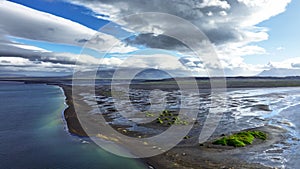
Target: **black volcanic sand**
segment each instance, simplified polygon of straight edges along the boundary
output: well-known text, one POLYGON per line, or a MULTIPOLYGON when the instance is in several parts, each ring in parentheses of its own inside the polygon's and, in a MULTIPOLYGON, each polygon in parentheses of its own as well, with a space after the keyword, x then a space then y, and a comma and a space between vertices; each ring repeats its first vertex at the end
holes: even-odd
MULTIPOLYGON (((149 158, 144 158, 145 163, 156 168, 167 168, 171 169, 176 168, 180 169, 191 168, 205 168, 209 169, 222 168, 236 168, 238 169, 243 168, 247 169, 254 168, 258 168, 263 169, 268 167, 258 164, 248 163, 238 157, 249 151, 258 151, 269 147, 273 144, 283 140, 283 133, 286 133, 283 129, 272 126, 266 126, 255 129, 266 132, 268 136, 267 140, 263 141, 256 140, 253 144, 245 147, 237 148, 225 146, 219 146, 213 145, 210 141, 201 145, 198 144, 194 145, 187 145, 181 144, 162 154, 149 158)), ((70 133, 80 136, 88 136, 81 126, 74 108, 72 96, 72 86, 60 85, 63 89, 66 96, 66 102, 69 107, 64 112, 65 119, 70 133)), ((129 131, 126 125, 111 125, 113 128, 123 134, 134 137, 148 137, 149 135, 135 131, 129 131)), ((105 95, 109 96, 109 92, 103 88, 98 88, 96 91, 97 94, 105 95)), ((110 122, 114 119, 108 114, 103 114, 103 115, 107 122, 110 122)), ((89 107, 82 99, 82 96, 73 96, 76 97, 81 98, 80 106, 89 107)), ((161 127, 154 123, 149 126, 157 129, 161 127)), ((101 128, 101 124, 99 123, 97 127, 101 128)), ((92 109, 86 108, 86 112, 92 109)), ((96 130, 93 135, 97 135, 96 130)), ((91 116, 86 118, 92 118, 91 116)))
POLYGON ((201 168, 209 169, 222 168, 250 169, 259 169, 272 168, 258 164, 248 163, 242 159, 238 157, 249 151, 253 152, 258 151, 261 149, 265 149, 271 146, 276 143, 280 142, 283 138, 282 134, 285 132, 283 129, 272 126, 265 126, 263 127, 255 128, 250 130, 258 130, 263 131, 268 134, 268 138, 264 141, 256 139, 253 144, 245 147, 237 148, 226 146, 214 145, 210 142, 205 143, 200 146, 177 146, 165 153, 145 160, 146 162, 156 168, 165 168, 169 169, 178 168, 178 169, 185 168, 201 168))
POLYGON ((68 127, 68 131, 72 134, 74 134, 78 136, 87 136, 86 132, 83 129, 77 117, 77 114, 76 114, 73 102, 72 93, 72 88, 69 86, 64 85, 60 85, 60 86, 63 90, 66 97, 66 103, 68 106, 64 111, 64 117, 66 121, 68 127))

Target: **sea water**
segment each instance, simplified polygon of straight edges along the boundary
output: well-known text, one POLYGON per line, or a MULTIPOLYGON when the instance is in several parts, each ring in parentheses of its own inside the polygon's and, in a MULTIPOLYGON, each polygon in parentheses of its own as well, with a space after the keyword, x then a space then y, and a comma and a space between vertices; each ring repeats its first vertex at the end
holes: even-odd
POLYGON ((62 112, 67 107, 64 103, 65 97, 62 91, 59 87, 42 84, 29 84, 0 82, 0 168, 3 169, 112 169, 116 168, 129 169, 137 169, 146 167, 139 161, 115 156, 103 150, 91 142, 87 139, 71 135, 67 132, 65 123, 62 116, 62 112))

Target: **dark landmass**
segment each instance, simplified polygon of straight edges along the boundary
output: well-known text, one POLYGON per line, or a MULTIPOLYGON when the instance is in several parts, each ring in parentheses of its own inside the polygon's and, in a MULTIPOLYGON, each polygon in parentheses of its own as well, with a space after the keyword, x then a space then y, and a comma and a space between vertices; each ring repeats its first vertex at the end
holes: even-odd
POLYGON ((293 76, 299 76, 300 74, 300 69, 298 68, 270 68, 272 69, 262 71, 262 72, 257 75, 260 76, 265 77, 274 76, 278 77, 293 76))
POLYGON ((83 129, 77 117, 77 115, 74 107, 72 95, 72 90, 71 86, 59 85, 63 90, 66 98, 66 103, 68 106, 64 111, 64 117, 67 124, 68 130, 71 134, 75 134, 75 135, 84 137, 88 136, 84 130, 83 129))
MULTIPOLYGON (((176 78, 176 82, 174 78, 156 80, 152 79, 141 79, 141 78, 130 80, 131 86, 137 88, 145 88, 149 89, 156 88, 172 88, 177 87, 177 81, 183 84, 190 85, 192 84, 192 80, 196 80, 198 85, 198 89, 210 89, 212 81, 217 84, 219 80, 221 85, 224 81, 226 82, 225 87, 230 88, 247 88, 270 87, 300 87, 300 76, 293 76, 291 77, 228 77, 224 78, 216 77, 211 78, 205 77, 196 77, 176 78)), ((44 83, 57 85, 58 84, 62 84, 66 85, 67 84, 72 85, 72 77, 0 77, 0 81, 18 81, 28 83, 44 83)), ((98 78, 94 80, 96 85, 111 85, 111 78, 98 78)), ((78 83, 79 82, 85 83, 86 79, 77 79, 78 83)), ((116 80, 121 83, 129 81, 125 79, 116 80)), ((220 87, 224 87, 222 84, 220 87)))

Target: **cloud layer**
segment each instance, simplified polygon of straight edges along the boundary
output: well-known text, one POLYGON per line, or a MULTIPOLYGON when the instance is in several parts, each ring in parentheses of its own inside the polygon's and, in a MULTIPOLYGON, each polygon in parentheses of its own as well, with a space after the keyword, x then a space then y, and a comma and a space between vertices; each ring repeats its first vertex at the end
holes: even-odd
MULTIPOLYGON (((131 19, 127 19, 123 16, 145 12, 159 12, 171 14, 187 20, 192 23, 203 31, 214 45, 219 57, 224 64, 225 69, 235 69, 239 70, 244 69, 249 72, 252 65, 246 65, 241 56, 257 54, 266 54, 267 52, 261 47, 252 43, 263 41, 268 39, 267 28, 258 27, 257 24, 281 13, 285 11, 286 7, 292 0, 280 0, 276 1, 272 0, 185 0, 165 0, 167 1, 155 0, 150 1, 142 0, 130 0, 132 1, 123 0, 67 0, 69 2, 85 6, 91 9, 98 14, 105 14, 105 18, 121 25, 127 30, 140 33, 135 37, 125 41, 131 45, 144 45, 151 48, 173 49, 183 52, 182 43, 169 37, 163 35, 171 32, 179 34, 190 30, 183 25, 173 24, 164 24, 171 22, 163 17, 158 17, 152 20, 148 20, 142 16, 131 19)), ((193 38, 193 34, 191 36, 187 38, 193 38)), ((253 73, 256 73, 256 69, 253 73)))
MULTIPOLYGON (((133 37, 126 38, 121 41, 113 36, 115 30, 108 30, 111 34, 95 31, 87 27, 63 18, 39 11, 14 3, 0 0, 0 70, 24 70, 36 71, 41 70, 70 72, 76 62, 86 68, 95 66, 100 60, 87 54, 77 60, 78 56, 67 51, 63 53, 57 53, 32 46, 11 41, 6 36, 20 37, 27 39, 80 46, 86 45, 91 48, 101 51, 109 50, 117 56, 102 59, 100 63, 109 67, 119 66, 125 58, 120 57, 124 53, 135 51, 140 46, 163 49, 179 52, 183 57, 170 59, 173 65, 164 65, 164 56, 141 56, 132 60, 130 64, 127 63, 126 67, 162 67, 172 69, 184 69, 188 68, 192 71, 204 75, 207 68, 214 68, 213 64, 205 64, 205 61, 195 57, 184 43, 177 39, 165 35, 168 34, 175 34, 195 43, 200 49, 203 43, 196 35, 189 34, 190 28, 183 21, 181 25, 167 17, 156 17, 146 18, 141 15, 137 15, 132 18, 125 16, 145 12, 160 12, 177 16, 191 23, 204 32, 211 42, 227 75, 254 75, 267 68, 280 67, 276 62, 268 65, 252 65, 244 63, 242 56, 268 53, 265 49, 254 44, 268 39, 268 28, 257 27, 257 24, 283 12, 291 0, 195 0, 154 0, 150 1, 141 0, 64 0, 66 1, 92 9, 99 18, 110 20, 127 31, 134 33, 133 37)), ((294 68, 299 67, 299 62, 286 61, 286 65, 294 68)))
MULTIPOLYGON (((95 46, 90 46, 96 49, 105 51, 111 47, 114 43, 120 41, 113 36, 98 32, 72 21, 54 15, 39 11, 14 3, 6 1, 0 1, 0 37, 3 41, 4 36, 12 36, 19 37, 27 39, 43 41, 80 46, 84 46, 87 41, 93 41, 95 46)), ((117 52, 126 52, 130 51, 135 50, 135 48, 131 48, 124 45, 125 44, 119 44, 117 52)))
POLYGON ((124 0, 69 0, 70 2, 86 6, 87 7, 100 14, 105 14, 109 20, 116 22, 129 28, 134 27, 131 25, 140 25, 140 30, 158 30, 155 32, 169 30, 171 29, 167 27, 180 28, 180 25, 164 25, 165 18, 156 18, 156 22, 150 23, 143 22, 143 18, 132 20, 122 20, 121 18, 128 15, 145 12, 159 12, 171 14, 187 20, 191 22, 204 31, 213 43, 218 44, 222 44, 226 42, 244 42, 256 40, 262 40, 267 38, 266 29, 258 28, 254 26, 263 21, 284 11, 287 5, 292 0, 277 0, 279 1, 267 0, 263 1, 259 0, 168 0, 164 1, 158 0, 149 1, 143 0, 134 0, 130 1, 124 0), (155 24, 159 22, 159 26, 155 24))
POLYGON ((19 72, 17 71, 38 72, 72 72, 72 68, 75 63, 90 65, 98 60, 91 56, 85 56, 84 59, 77 61, 77 55, 66 52, 64 53, 57 53, 33 46, 12 41, 9 37, 15 37, 33 40, 50 42, 56 44, 64 44, 78 46, 80 47, 86 44, 87 40, 89 43, 89 47, 101 51, 105 51, 111 48, 111 46, 117 42, 120 42, 109 52, 126 53, 136 50, 136 48, 126 45, 113 36, 104 33, 98 32, 70 20, 47 13, 39 11, 8 1, 0 1, 0 60, 2 61, 0 69, 2 72, 6 71, 19 72))

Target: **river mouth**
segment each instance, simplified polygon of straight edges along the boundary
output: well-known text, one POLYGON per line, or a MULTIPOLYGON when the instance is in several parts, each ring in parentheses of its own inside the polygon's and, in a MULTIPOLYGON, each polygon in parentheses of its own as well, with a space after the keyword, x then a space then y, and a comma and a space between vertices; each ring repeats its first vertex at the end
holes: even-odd
MULTIPOLYGON (((271 126, 275 128, 282 129, 281 139, 271 145, 262 147, 259 149, 250 149, 241 153, 234 154, 234 156, 251 163, 257 163, 272 167, 283 168, 289 168, 297 163, 292 152, 299 147, 299 143, 300 137, 297 129, 300 124, 298 121, 293 120, 293 114, 299 109, 298 104, 300 100, 300 88, 266 88, 262 89, 230 89, 226 94, 226 101, 227 109, 222 114, 222 116, 209 140, 212 140, 222 135, 230 134, 236 132, 253 128, 257 128, 271 126), (283 112, 290 111, 290 116, 283 112)), ((96 91, 96 96, 84 91, 80 94, 84 101, 94 109, 90 113, 96 115, 100 114, 106 118, 107 122, 122 134, 134 137, 151 137, 163 133, 170 126, 158 126, 152 122, 143 124, 137 124, 136 119, 144 120, 146 115, 142 116, 135 112, 147 112, 150 105, 155 108, 157 102, 157 109, 159 112, 166 110, 175 114, 181 109, 181 98, 179 90, 160 90, 156 98, 150 98, 158 101, 150 103, 149 97, 150 89, 131 89, 128 95, 130 99, 118 103, 118 109, 114 104, 114 97, 111 96, 109 87, 99 87, 96 91), (120 111, 126 111, 131 103, 137 111, 130 114, 131 119, 124 117, 120 111), (159 101, 163 97, 166 104, 162 107, 159 101)), ((206 91, 200 91, 199 95, 192 93, 188 94, 185 98, 192 102, 197 100, 201 105, 191 104, 189 108, 199 110, 193 127, 190 131, 187 139, 183 139, 177 147, 195 146, 198 142, 198 138, 209 113, 209 108, 211 108, 211 94, 206 91)), ((153 118, 154 122, 156 118, 153 118)))

